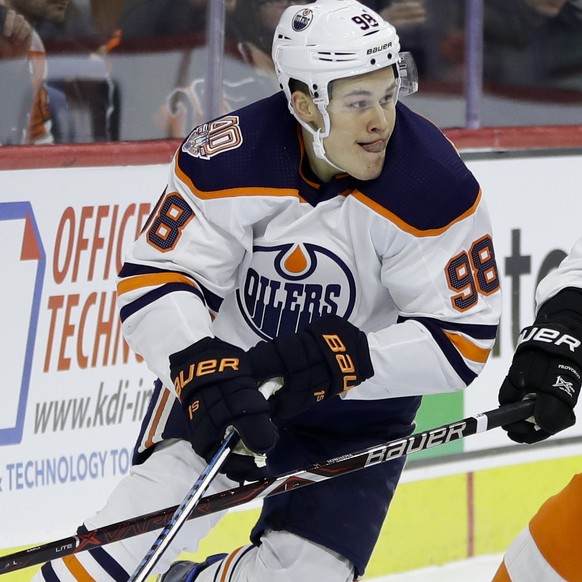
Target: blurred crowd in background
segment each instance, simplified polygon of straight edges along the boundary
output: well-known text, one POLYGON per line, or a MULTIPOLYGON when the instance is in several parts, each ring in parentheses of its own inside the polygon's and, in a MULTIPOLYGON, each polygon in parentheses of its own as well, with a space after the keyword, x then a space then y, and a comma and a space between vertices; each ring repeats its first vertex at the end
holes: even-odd
MULTIPOLYGON (((271 37, 282 11, 289 6, 309 4, 310 0, 0 0, 0 145, 98 142, 182 138, 193 126, 223 112, 227 112, 278 91, 270 54, 271 37), (212 91, 218 75, 219 91, 212 91)), ((568 125, 582 123, 582 0, 361 0, 398 28, 402 49, 413 53, 419 70, 420 90, 404 102, 443 128, 467 127, 468 79, 478 77, 478 126, 568 125)))

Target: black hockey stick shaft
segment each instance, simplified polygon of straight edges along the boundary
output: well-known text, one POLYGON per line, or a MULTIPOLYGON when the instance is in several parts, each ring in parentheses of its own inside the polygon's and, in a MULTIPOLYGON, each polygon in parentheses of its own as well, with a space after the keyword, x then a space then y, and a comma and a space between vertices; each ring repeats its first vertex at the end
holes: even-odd
MULTIPOLYGON (((259 500, 316 483, 410 454, 422 451, 528 418, 533 415, 534 399, 507 405, 428 430, 313 465, 304 469, 250 483, 202 498, 187 519, 191 519, 229 509, 254 500, 259 500)), ((179 506, 175 506, 140 516, 4 556, 0 558, 0 575, 83 551, 94 549, 104 545, 163 528, 179 506)))

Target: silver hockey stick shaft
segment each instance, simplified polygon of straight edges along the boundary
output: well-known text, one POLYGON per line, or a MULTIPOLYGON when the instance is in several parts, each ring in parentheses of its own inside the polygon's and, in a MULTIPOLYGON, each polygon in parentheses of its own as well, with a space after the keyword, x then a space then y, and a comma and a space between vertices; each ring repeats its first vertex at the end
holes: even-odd
MULTIPOLYGON (((187 521, 191 513, 197 505, 214 478, 240 440, 239 435, 232 429, 224 439, 217 451, 191 488, 172 516, 168 521, 136 569, 130 577, 128 582, 145 582, 160 558, 177 535, 185 521, 187 521)), ((261 385, 260 390, 267 399, 282 386, 282 379, 274 378, 261 385)))

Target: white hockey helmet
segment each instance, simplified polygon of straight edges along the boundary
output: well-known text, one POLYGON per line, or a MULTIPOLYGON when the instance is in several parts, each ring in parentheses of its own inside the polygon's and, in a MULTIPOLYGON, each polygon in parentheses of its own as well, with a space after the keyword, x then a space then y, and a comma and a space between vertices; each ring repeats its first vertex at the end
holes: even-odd
POLYGON ((272 56, 279 83, 287 98, 290 111, 304 127, 314 135, 314 145, 316 156, 327 161, 321 140, 328 136, 331 128, 327 108, 329 101, 329 84, 334 80, 364 74, 395 64, 401 94, 412 94, 417 88, 417 78, 413 58, 407 53, 400 55, 400 44, 395 28, 375 12, 356 0, 318 0, 312 4, 290 7, 285 10, 275 31, 272 49, 272 56), (305 83, 324 120, 324 127, 316 132, 297 116, 291 104, 291 90, 289 84, 291 78, 305 83))

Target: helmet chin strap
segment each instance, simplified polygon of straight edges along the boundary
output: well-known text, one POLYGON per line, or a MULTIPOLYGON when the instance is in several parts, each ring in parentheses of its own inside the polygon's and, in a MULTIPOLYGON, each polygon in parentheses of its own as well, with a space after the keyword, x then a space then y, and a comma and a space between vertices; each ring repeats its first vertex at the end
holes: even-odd
POLYGON ((345 170, 334 163, 330 160, 325 151, 323 143, 323 137, 321 129, 319 129, 316 131, 311 130, 313 138, 313 147, 315 156, 340 171, 345 173, 345 170))
POLYGON ((311 135, 313 139, 313 148, 315 156, 319 159, 324 161, 331 166, 343 173, 347 173, 345 169, 342 168, 330 160, 326 153, 323 140, 329 136, 331 129, 331 122, 324 103, 320 101, 317 106, 322 115, 324 123, 324 128, 315 130, 307 123, 302 120, 297 116, 296 117, 299 122, 311 135))

